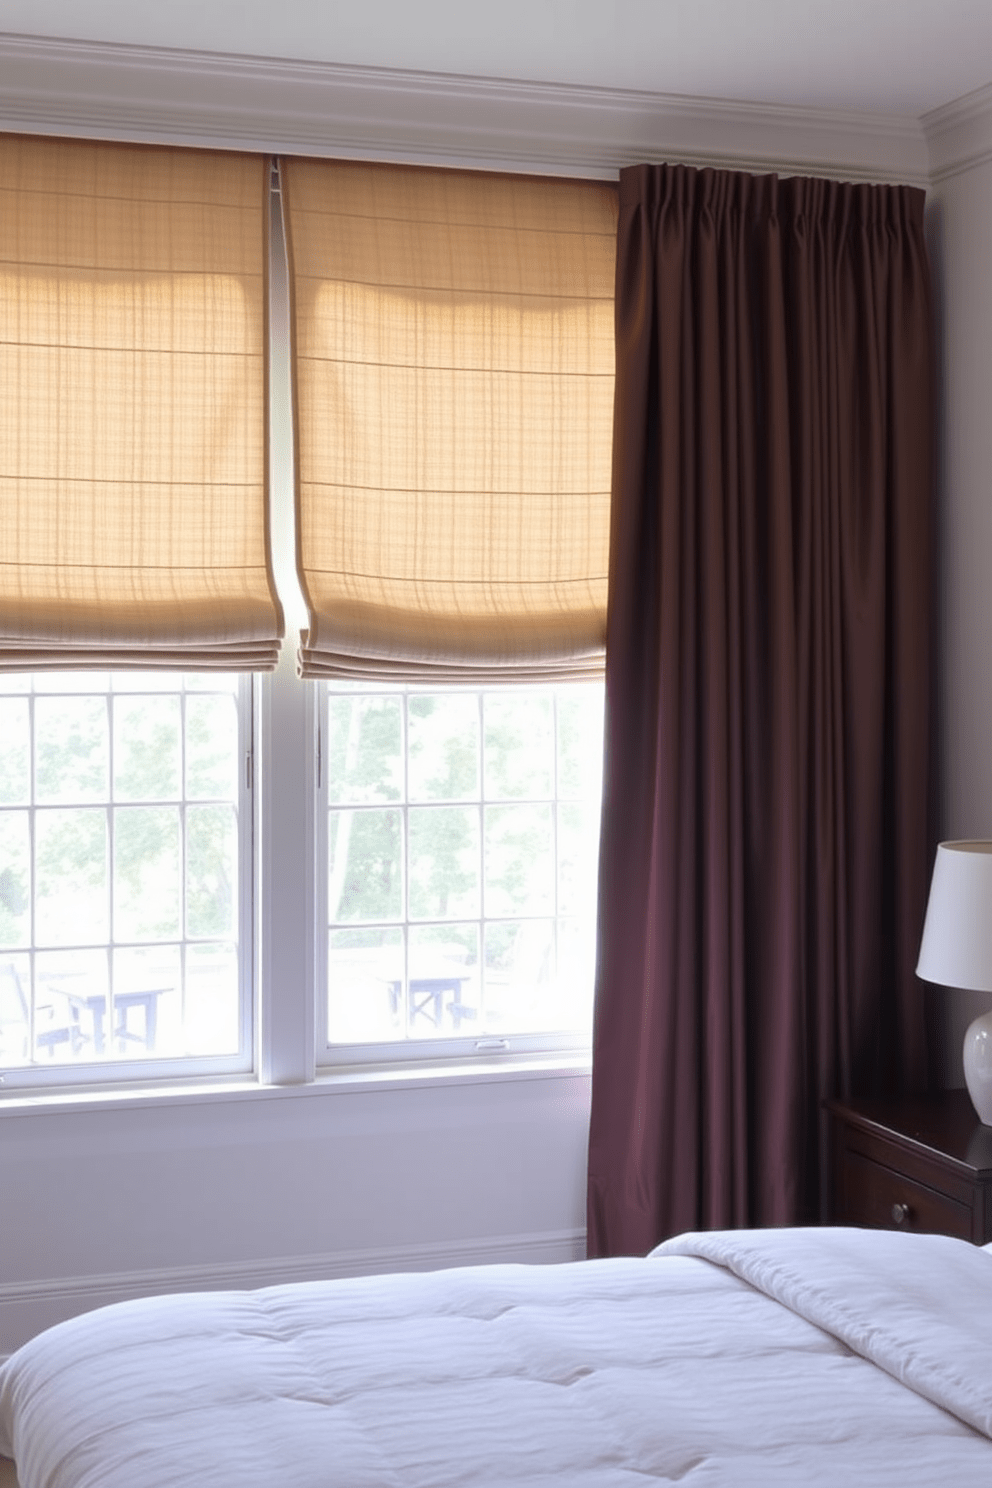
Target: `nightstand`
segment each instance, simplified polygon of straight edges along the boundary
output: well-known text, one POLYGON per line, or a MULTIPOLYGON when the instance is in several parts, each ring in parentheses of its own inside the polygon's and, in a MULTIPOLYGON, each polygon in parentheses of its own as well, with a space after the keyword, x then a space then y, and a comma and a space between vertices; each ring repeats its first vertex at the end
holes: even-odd
POLYGON ((964 1089, 887 1101, 826 1101, 831 1123, 831 1223, 947 1234, 982 1244, 992 1241, 992 1127, 981 1125, 964 1089))

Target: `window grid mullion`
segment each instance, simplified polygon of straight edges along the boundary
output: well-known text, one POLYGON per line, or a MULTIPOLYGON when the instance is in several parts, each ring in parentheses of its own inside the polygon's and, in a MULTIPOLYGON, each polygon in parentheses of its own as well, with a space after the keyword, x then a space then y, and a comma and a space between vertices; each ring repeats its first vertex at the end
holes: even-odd
POLYGON ((29 795, 28 807, 30 892, 29 897, 29 989, 30 993, 29 1060, 34 1065, 37 1056, 36 1035, 37 962, 36 951, 37 835, 36 830, 36 696, 33 678, 29 697, 29 795))
MULTIPOLYGON (((256 763, 256 722, 255 689, 253 676, 241 677, 237 693, 238 723, 237 729, 239 772, 246 753, 250 760, 250 772, 247 778, 239 774, 237 830, 239 886, 237 929, 239 1020, 239 1044, 242 1049, 251 1049, 254 1043, 255 975, 255 897, 253 888, 257 817, 255 807, 259 791, 256 763)), ((186 801, 186 740, 184 723, 182 801, 186 801)), ((184 941, 181 952, 184 999, 186 995, 186 952, 184 941)), ((319 782, 313 805, 316 812, 320 808, 319 782)), ((185 841, 183 837, 182 851, 185 858, 185 841)), ((320 727, 318 710, 317 722, 318 732, 320 727)))
POLYGON ((559 900, 559 831, 560 785, 558 769, 559 689, 555 688, 552 694, 552 745, 553 749, 552 768, 552 862, 551 866, 553 883, 552 905, 553 909, 552 932, 553 967, 556 984, 559 970, 559 926, 558 922, 559 900))
POLYGON ((408 711, 410 693, 405 689, 402 698, 402 704, 400 709, 402 778, 401 847, 402 894, 401 901, 403 916, 402 934, 403 948, 403 982, 401 986, 401 1002, 403 1010, 405 1036, 409 1039, 411 1032, 410 956, 409 872, 409 760, 408 756, 409 724, 408 711))
POLYGON ((112 680, 108 678, 108 690, 105 696, 108 734, 107 822, 107 831, 108 939, 105 953, 107 965, 107 1004, 105 1054, 111 1056, 114 1049, 116 974, 116 957, 114 953, 116 934, 115 900, 116 896, 116 810, 114 728, 116 720, 116 696, 112 690, 112 680))
MULTIPOLYGON (((179 791, 178 812, 179 824, 179 915, 180 1011, 182 1026, 186 1027, 187 995, 187 874, 187 769, 186 740, 187 714, 187 691, 184 679, 179 696, 180 714, 179 763, 179 791)), ((238 755, 240 761, 240 723, 239 719, 238 755)), ((242 867, 239 860, 239 875, 242 867)))
POLYGON ((478 952, 480 1019, 481 1026, 485 1027, 488 999, 488 991, 486 973, 486 928, 487 918, 485 864, 486 795, 485 774, 485 734, 484 695, 481 689, 476 693, 478 721, 478 747, 477 751, 478 773, 478 848, 479 899, 480 915, 478 925, 478 952))

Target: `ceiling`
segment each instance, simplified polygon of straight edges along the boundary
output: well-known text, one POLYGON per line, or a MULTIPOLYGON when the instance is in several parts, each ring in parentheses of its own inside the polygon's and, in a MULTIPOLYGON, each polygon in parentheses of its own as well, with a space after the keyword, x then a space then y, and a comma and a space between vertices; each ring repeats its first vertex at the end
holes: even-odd
POLYGON ((918 116, 992 82, 992 0, 665 0, 307 0, 50 0, 2 0, 0 28, 7 33, 476 76, 603 87, 829 109, 853 109, 918 116))

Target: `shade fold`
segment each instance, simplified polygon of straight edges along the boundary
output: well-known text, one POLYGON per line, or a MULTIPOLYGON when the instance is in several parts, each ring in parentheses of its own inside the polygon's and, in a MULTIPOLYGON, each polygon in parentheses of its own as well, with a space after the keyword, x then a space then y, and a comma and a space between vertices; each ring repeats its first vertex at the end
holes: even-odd
POLYGON ((270 562, 267 488, 268 194, 266 162, 262 156, 4 135, 0 140, 0 419, 0 669, 150 667, 260 670, 274 667, 283 625, 270 562))
POLYGON ((485 682, 506 671, 519 679, 564 677, 602 671, 607 591, 614 365, 613 308, 617 206, 614 185, 339 161, 289 160, 281 165, 291 283, 297 466, 297 562, 310 616, 299 657, 305 676, 363 675, 485 682))

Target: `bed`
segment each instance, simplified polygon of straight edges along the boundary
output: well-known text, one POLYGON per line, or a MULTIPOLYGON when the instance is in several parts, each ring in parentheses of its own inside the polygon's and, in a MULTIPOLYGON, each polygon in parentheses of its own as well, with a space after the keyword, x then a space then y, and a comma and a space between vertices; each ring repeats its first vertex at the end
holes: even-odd
POLYGON ((21 1488, 443 1488, 641 1488, 647 1482, 747 1486, 992 1484, 992 1253, 946 1237, 836 1229, 698 1233, 667 1242, 649 1256, 543 1267, 499 1266, 151 1299, 120 1304, 64 1323, 31 1341, 0 1368, 0 1452, 16 1458, 21 1488))

